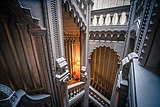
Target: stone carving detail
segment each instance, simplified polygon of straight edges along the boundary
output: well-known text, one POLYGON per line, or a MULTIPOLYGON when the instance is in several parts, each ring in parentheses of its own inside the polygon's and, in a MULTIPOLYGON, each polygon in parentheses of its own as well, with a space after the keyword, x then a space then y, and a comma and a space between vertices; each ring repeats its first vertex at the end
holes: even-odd
POLYGON ((65 59, 66 58, 61 57, 61 58, 56 59, 56 68, 58 72, 56 74, 56 80, 58 83, 59 84, 67 82, 69 74, 70 74, 68 68, 67 63, 65 59))
MULTIPOLYGON (((98 44, 100 45, 95 45, 97 46, 93 47, 89 50, 88 59, 91 59, 91 56, 93 52, 96 48, 103 47, 108 47, 112 49, 116 52, 118 51, 112 47, 107 45, 108 44, 98 44)), ((118 53, 116 54, 119 56, 122 56, 118 54, 120 53, 118 53)))
POLYGON ((8 87, 4 85, 0 84, 0 92, 2 92, 6 94, 8 96, 9 96, 13 93, 11 89, 8 87))
POLYGON ((66 7, 66 11, 70 11, 71 12, 72 11, 73 12, 73 16, 76 20, 79 26, 84 30, 85 30, 87 25, 86 26, 87 23, 85 17, 85 16, 81 10, 77 5, 76 1, 71 0, 73 1, 72 2, 68 1, 64 1, 66 7))
POLYGON ((88 76, 87 72, 86 71, 86 67, 85 66, 81 66, 81 77, 82 81, 86 82, 85 81, 87 80, 88 76))
POLYGON ((52 0, 50 1, 51 7, 51 12, 52 18, 53 28, 51 29, 54 29, 54 34, 53 32, 54 36, 53 34, 54 38, 55 47, 56 57, 61 57, 58 55, 61 55, 60 46, 59 34, 58 29, 59 28, 58 24, 59 26, 58 21, 58 13, 57 15, 58 9, 57 4, 57 0, 52 0))
MULTIPOLYGON (((146 34, 147 34, 147 30, 149 30, 147 26, 149 26, 153 24, 154 23, 150 23, 151 21, 152 16, 152 12, 155 6, 156 2, 156 0, 155 1, 151 2, 153 1, 144 1, 147 2, 146 5, 146 9, 144 13, 146 14, 143 15, 143 19, 141 23, 142 23, 140 27, 140 31, 138 32, 139 34, 139 36, 137 40, 139 41, 137 41, 136 50, 135 50, 138 54, 142 53, 138 51, 143 49, 140 49, 143 47, 141 47, 144 42, 144 39, 141 38, 143 37, 146 35, 146 37, 147 38, 148 38, 146 34)), ((145 51, 142 51, 143 54, 145 51)))
MULTIPOLYGON (((146 33, 145 31, 144 35, 142 35, 142 32, 141 35, 139 37, 138 42, 136 50, 137 48, 137 52, 139 48, 138 48, 141 42, 142 36, 144 36, 145 35, 144 43, 143 43, 141 51, 139 60, 141 64, 141 65, 145 65, 145 63, 147 59, 148 55, 150 52, 149 52, 152 46, 152 43, 154 39, 154 35, 155 35, 154 33, 156 32, 156 28, 159 24, 158 21, 159 23, 160 12, 160 8, 159 10, 160 6, 159 8, 160 2, 157 0, 155 2, 151 2, 152 7, 154 7, 151 15, 150 19, 145 19, 143 20, 148 20, 149 26, 148 24, 148 29, 147 27, 143 27, 143 28, 147 28, 146 33)), ((148 11, 145 12, 149 14, 149 12, 151 11, 148 10, 148 11)), ((145 26, 145 24, 143 25, 142 23, 142 26, 145 26)))
POLYGON ((96 31, 97 32, 91 31, 90 30, 90 35, 89 39, 92 40, 103 40, 118 41, 124 41, 125 39, 125 37, 126 31, 118 31, 120 32, 116 31, 106 31, 108 32, 104 31, 100 31, 102 32, 96 31))

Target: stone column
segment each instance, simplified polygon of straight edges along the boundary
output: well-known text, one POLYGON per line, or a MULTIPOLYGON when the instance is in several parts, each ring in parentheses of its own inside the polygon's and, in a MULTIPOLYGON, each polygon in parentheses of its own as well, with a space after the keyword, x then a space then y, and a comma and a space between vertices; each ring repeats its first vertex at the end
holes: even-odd
POLYGON ((57 10, 58 17, 57 18, 58 22, 58 26, 59 38, 60 49, 61 53, 60 51, 61 54, 60 57, 64 57, 65 56, 64 47, 64 40, 63 27, 63 22, 62 18, 63 20, 62 11, 62 0, 57 0, 57 4, 58 12, 57 10))
MULTIPOLYGON (((64 56, 64 41, 63 26, 63 22, 62 18, 63 20, 62 13, 62 0, 50 0, 50 3, 49 1, 48 6, 49 6, 51 7, 47 10, 52 13, 47 14, 49 15, 50 30, 51 36, 52 51, 53 50, 54 50, 53 53, 54 58, 56 59, 61 57, 64 56)), ((54 62, 55 64, 55 59, 54 62)))
POLYGON ((119 96, 118 101, 118 105, 117 103, 118 107, 122 107, 126 106, 127 97, 128 93, 128 84, 127 80, 123 80, 120 85, 120 88, 118 90, 118 98, 119 96))
POLYGON ((88 59, 89 60, 87 66, 86 73, 87 71, 87 77, 88 77, 85 83, 85 88, 84 86, 85 91, 84 104, 84 106, 82 107, 88 107, 89 105, 89 92, 90 78, 90 66, 91 62, 90 61, 92 60, 88 59))
POLYGON ((66 60, 64 60, 66 59, 62 57, 57 59, 56 60, 56 67, 58 72, 56 74, 55 79, 56 77, 56 82, 58 89, 59 102, 59 106, 62 107, 69 107, 69 103, 68 94, 67 82, 69 74, 69 72, 66 60))
MULTIPOLYGON (((138 1, 133 1, 131 4, 132 8, 132 12, 130 13, 132 13, 129 20, 130 20, 130 22, 128 26, 129 26, 128 31, 126 35, 127 35, 127 37, 125 41, 126 41, 124 48, 124 50, 123 57, 127 56, 128 52, 129 53, 130 39, 130 30, 132 26, 134 19, 136 8, 136 2, 138 1)), ((127 18, 128 15, 126 15, 126 19, 128 19, 128 16, 127 18)), ((134 45, 137 46, 137 44, 134 45)), ((137 42, 136 41, 136 43, 137 43, 137 42)))

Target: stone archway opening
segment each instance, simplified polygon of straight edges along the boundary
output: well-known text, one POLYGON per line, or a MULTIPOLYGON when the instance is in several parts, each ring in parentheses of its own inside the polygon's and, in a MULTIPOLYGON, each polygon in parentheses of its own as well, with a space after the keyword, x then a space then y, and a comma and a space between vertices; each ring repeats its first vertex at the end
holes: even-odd
POLYGON ((65 55, 66 61, 67 61, 70 73, 68 84, 69 85, 80 81, 80 58, 81 60, 80 51, 81 51, 80 46, 81 46, 80 41, 80 28, 79 24, 81 24, 77 22, 78 18, 78 16, 73 15, 75 14, 73 9, 69 10, 67 6, 67 10, 66 7, 64 7, 68 4, 67 3, 63 5, 62 13, 63 17, 63 24, 64 40, 65 55))
POLYGON ((116 74, 118 70, 119 66, 118 61, 119 63, 119 57, 115 51, 109 47, 103 46, 102 48, 101 46, 97 48, 92 52, 91 57, 91 69, 90 84, 91 86, 103 95, 107 97, 106 98, 110 100, 111 99, 112 91, 114 85, 115 77, 116 79, 116 74))

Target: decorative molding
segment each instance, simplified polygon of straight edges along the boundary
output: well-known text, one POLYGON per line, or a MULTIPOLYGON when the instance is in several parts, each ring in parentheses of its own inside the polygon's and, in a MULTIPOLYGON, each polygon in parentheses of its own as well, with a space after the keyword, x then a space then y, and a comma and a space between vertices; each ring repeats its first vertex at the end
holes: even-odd
POLYGON ((121 32, 122 31, 127 32, 126 28, 127 30, 127 25, 112 25, 98 26, 94 26, 90 25, 90 30, 89 28, 90 31, 88 32, 94 31, 92 32, 100 31, 98 32, 105 31, 112 31, 110 32, 116 31, 121 32))
POLYGON ((60 48, 61 50, 60 41, 60 37, 58 36, 63 36, 59 34, 59 23, 58 18, 59 14, 58 16, 58 10, 59 8, 58 7, 57 0, 52 0, 50 1, 51 9, 51 14, 52 18, 51 16, 52 24, 52 28, 50 29, 54 29, 51 31, 53 31, 53 35, 51 36, 54 36, 50 38, 54 38, 52 42, 54 42, 55 54, 56 55, 55 58, 57 58, 61 57, 60 54, 61 56, 61 52, 60 48))
POLYGON ((62 57, 57 59, 56 60, 56 67, 57 65, 56 69, 57 67, 56 79, 58 83, 64 83, 68 81, 68 77, 70 73, 69 72, 69 71, 66 60, 64 60, 66 59, 62 57))
POLYGON ((125 40, 125 36, 126 32, 124 31, 100 31, 102 32, 97 31, 93 32, 95 31, 90 31, 90 34, 89 39, 92 40, 103 40, 118 41, 124 41, 125 40))
POLYGON ((73 14, 73 16, 76 20, 78 24, 79 22, 79 26, 83 28, 83 30, 86 29, 87 24, 86 26, 87 23, 86 20, 82 14, 82 13, 78 7, 75 1, 71 0, 73 1, 64 1, 66 7, 66 11, 70 11, 71 12, 72 10, 73 14))
POLYGON ((85 66, 81 66, 81 80, 85 82, 86 82, 86 81, 88 77, 87 70, 86 72, 86 67, 85 66))
POLYGON ((100 45, 96 45, 95 47, 92 47, 92 50, 91 48, 88 55, 88 59, 91 59, 91 55, 93 54, 94 50, 96 50, 98 48, 102 47, 106 47, 112 49, 115 53, 116 51, 116 53, 119 57, 117 58, 120 58, 120 56, 116 50, 112 47, 106 44, 98 44, 100 45))
POLYGON ((139 35, 137 39, 135 51, 140 55, 142 53, 143 54, 142 48, 145 40, 144 38, 148 36, 146 35, 148 30, 149 30, 149 26, 150 27, 153 25, 149 22, 151 22, 152 15, 153 9, 154 11, 155 5, 157 0, 152 0, 154 1, 149 0, 151 1, 145 1, 144 5, 145 7, 143 11, 141 23, 139 33, 138 31, 138 35, 139 35))
MULTIPOLYGON (((146 29, 147 30, 142 32, 144 32, 142 37, 142 35, 141 34, 138 40, 138 45, 141 41, 142 42, 141 38, 145 36, 144 41, 143 39, 143 43, 141 48, 141 52, 138 54, 140 54, 139 61, 141 65, 145 66, 147 62, 148 56, 149 58, 150 51, 152 47, 152 44, 156 35, 155 33, 159 24, 160 18, 159 20, 160 14, 159 15, 160 11, 160 8, 159 10, 160 6, 159 7, 160 3, 158 0, 153 1, 155 2, 150 2, 154 4, 152 4, 153 9, 152 7, 152 13, 148 13, 150 17, 150 20, 149 18, 147 19, 149 24, 148 23, 148 27, 146 27, 146 24, 144 25, 146 29)), ((150 12, 149 9, 148 11, 150 12)))

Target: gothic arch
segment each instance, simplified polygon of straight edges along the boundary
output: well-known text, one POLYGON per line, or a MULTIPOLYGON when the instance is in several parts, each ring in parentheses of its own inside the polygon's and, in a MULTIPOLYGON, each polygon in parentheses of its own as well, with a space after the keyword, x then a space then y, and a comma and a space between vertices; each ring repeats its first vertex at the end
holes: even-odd
POLYGON ((91 54, 91 78, 90 76, 91 80, 91 86, 98 90, 100 92, 109 99, 110 99, 114 83, 119 66, 119 55, 114 50, 109 47, 104 46, 100 46, 100 47, 95 48, 91 54), (95 86, 96 84, 96 88, 95 86), (104 82, 105 81, 107 82, 104 82))
POLYGON ((63 3, 64 3, 65 11, 68 12, 72 12, 74 18, 78 20, 76 20, 77 22, 76 23, 83 29, 85 30, 87 25, 86 24, 86 20, 85 22, 84 16, 80 15, 80 12, 77 11, 72 3, 72 2, 64 0, 63 3))
MULTIPOLYGON (((116 52, 117 55, 120 56, 118 52, 113 48, 110 46, 106 44, 99 44, 91 48, 88 55, 88 59, 91 59, 91 56, 95 49, 102 47, 106 47, 111 49, 115 51, 113 52, 116 52)), ((119 56, 119 58, 120 58, 120 57, 119 56)))

